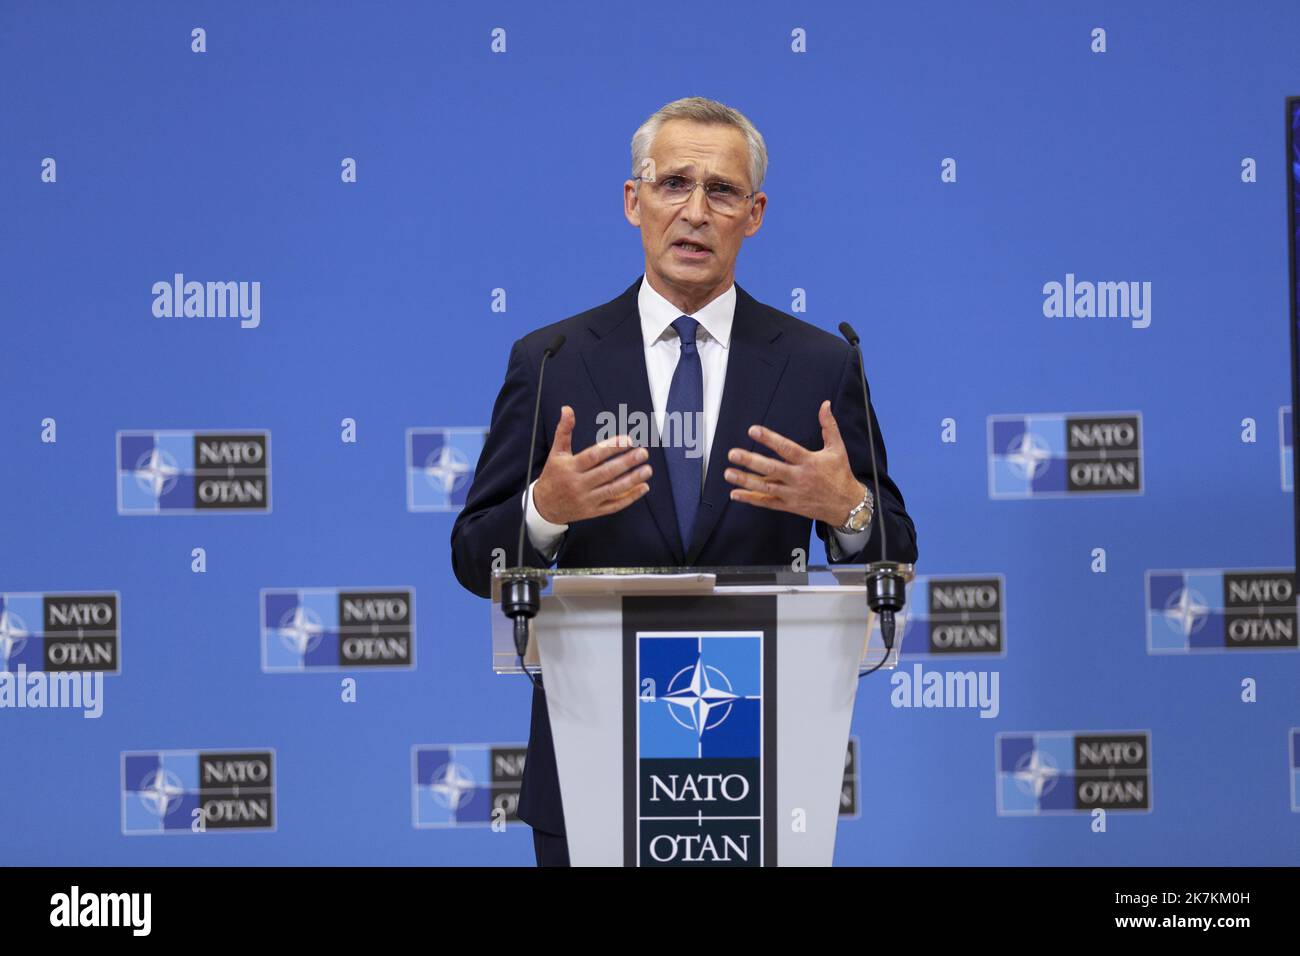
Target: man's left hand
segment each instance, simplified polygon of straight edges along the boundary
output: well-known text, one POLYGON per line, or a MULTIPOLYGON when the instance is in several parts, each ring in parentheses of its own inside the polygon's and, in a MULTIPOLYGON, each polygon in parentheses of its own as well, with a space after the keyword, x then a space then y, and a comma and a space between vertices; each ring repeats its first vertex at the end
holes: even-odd
POLYGON ((779 455, 781 460, 736 448, 730 450, 728 460, 734 467, 725 469, 724 478, 736 487, 730 493, 730 499, 774 510, 783 511, 822 521, 833 528, 842 525, 864 496, 864 485, 854 476, 838 426, 831 412, 831 404, 828 399, 820 406, 819 415, 824 447, 818 451, 811 451, 772 430, 756 425, 749 427, 749 436, 779 455))

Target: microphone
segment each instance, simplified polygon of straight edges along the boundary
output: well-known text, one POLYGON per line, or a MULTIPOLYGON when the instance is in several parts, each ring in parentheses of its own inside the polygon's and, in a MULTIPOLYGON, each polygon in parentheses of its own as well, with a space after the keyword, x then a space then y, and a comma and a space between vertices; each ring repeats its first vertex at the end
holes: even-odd
MULTIPOLYGON (((524 546, 526 530, 526 511, 521 516, 518 537, 516 566, 502 582, 502 609, 505 615, 513 621, 513 632, 515 647, 525 673, 536 685, 536 681, 523 665, 529 633, 529 623, 540 611, 540 584, 537 575, 529 574, 524 565, 524 546)), ((539 420, 543 378, 547 359, 558 353, 565 341, 564 334, 557 334, 544 349, 540 364, 532 428, 523 493, 526 494, 532 482, 533 465, 539 420)))
MULTIPOLYGON (((887 528, 882 517, 879 523, 881 556, 879 561, 868 563, 866 571, 866 597, 869 608, 878 616, 885 652, 880 661, 860 676, 865 676, 880 668, 893 650, 896 626, 895 616, 905 605, 905 582, 899 563, 888 561, 886 552, 887 528)), ((873 483, 873 495, 877 516, 882 508, 874 443, 874 429, 859 336, 848 322, 840 322, 837 329, 857 354, 866 415, 873 483)))

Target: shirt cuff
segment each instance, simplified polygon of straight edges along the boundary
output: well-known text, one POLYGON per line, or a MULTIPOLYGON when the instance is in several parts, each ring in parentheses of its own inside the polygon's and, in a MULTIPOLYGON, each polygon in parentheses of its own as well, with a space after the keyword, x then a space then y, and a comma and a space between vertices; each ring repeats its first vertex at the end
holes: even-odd
POLYGON ((832 533, 828 541, 828 547, 831 552, 830 556, 832 560, 838 560, 855 556, 866 546, 875 518, 874 512, 867 526, 864 530, 850 534, 843 533, 835 529, 831 529, 832 533))
POLYGON ((541 516, 532 500, 532 491, 537 481, 536 478, 525 492, 523 501, 527 533, 531 544, 540 553, 549 558, 553 557, 560 540, 570 525, 553 523, 541 516))

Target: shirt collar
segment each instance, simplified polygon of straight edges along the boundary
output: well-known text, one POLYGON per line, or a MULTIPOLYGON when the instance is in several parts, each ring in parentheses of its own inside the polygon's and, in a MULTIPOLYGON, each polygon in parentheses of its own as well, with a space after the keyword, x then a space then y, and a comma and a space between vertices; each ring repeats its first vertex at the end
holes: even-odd
MULTIPOLYGON (((643 277, 638 295, 638 306, 644 345, 648 348, 661 338, 675 320, 684 314, 651 286, 647 277, 643 277)), ((733 281, 728 289, 690 316, 698 321, 705 332, 726 349, 728 346, 734 318, 736 299, 736 287, 733 281)))

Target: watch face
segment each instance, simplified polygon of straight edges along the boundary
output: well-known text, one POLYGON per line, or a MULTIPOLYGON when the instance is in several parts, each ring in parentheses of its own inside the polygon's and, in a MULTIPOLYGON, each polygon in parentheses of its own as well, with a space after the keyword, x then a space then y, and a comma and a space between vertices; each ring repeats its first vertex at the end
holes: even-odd
POLYGON ((866 528, 869 521, 871 514, 867 509, 864 509, 853 516, 849 523, 852 528, 856 531, 860 531, 866 528))

